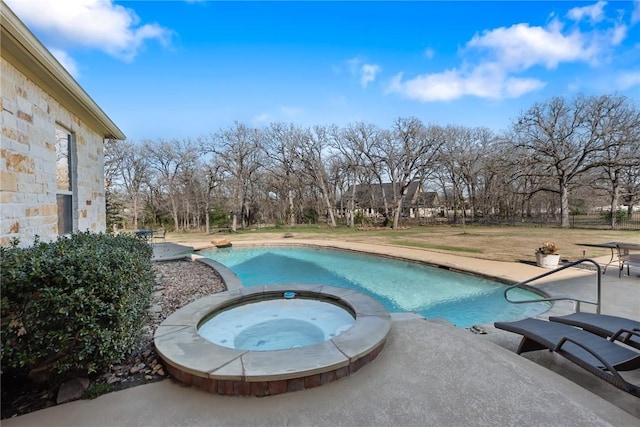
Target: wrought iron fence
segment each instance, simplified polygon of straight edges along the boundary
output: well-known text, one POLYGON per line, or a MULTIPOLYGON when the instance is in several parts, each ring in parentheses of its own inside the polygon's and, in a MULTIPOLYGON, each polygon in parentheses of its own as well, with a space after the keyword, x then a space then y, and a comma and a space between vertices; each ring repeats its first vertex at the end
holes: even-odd
POLYGON ((602 213, 590 214, 572 214, 570 217, 570 223, 572 228, 605 229, 628 230, 640 230, 640 212, 635 212, 630 215, 623 213, 617 213, 615 223, 613 227, 611 225, 611 212, 600 212, 602 213))
MULTIPOLYGON (((633 212, 632 215, 616 213, 616 222, 613 227, 611 225, 610 212, 601 212, 603 213, 581 214, 570 214, 570 227, 578 229, 603 229, 626 230, 636 230, 640 231, 640 212, 633 212)), ((530 226, 530 225, 547 226, 557 226, 561 223, 559 215, 543 214, 545 215, 512 216, 508 217, 500 216, 479 216, 473 219, 466 217, 464 220, 467 224, 490 225, 530 226)), ((461 216, 446 216, 440 217, 422 218, 418 221, 414 220, 404 221, 410 223, 420 223, 421 225, 450 224, 461 224, 463 220, 461 216)))

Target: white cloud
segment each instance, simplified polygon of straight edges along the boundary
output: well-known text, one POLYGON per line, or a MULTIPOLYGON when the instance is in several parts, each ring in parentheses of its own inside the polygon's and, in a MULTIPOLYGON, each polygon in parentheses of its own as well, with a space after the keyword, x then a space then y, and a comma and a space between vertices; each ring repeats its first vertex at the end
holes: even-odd
POLYGON ((527 24, 517 24, 510 27, 501 27, 475 36, 467 44, 467 48, 485 50, 507 69, 516 71, 527 69, 535 65, 542 65, 549 69, 555 68, 560 62, 579 61, 589 61, 593 59, 598 51, 598 46, 590 43, 582 33, 575 31, 566 35, 562 33, 561 23, 554 21, 547 27, 532 27, 527 24))
POLYGON ((440 101, 453 99, 457 99, 463 95, 463 89, 459 74, 455 71, 446 71, 442 73, 418 76, 412 79, 403 82, 401 72, 394 77, 388 89, 389 92, 394 92, 399 93, 410 99, 413 99, 425 102, 428 101, 440 101))
MULTIPOLYGON (((555 18, 545 27, 521 23, 510 26, 488 30, 476 35, 467 43, 462 52, 474 54, 461 66, 441 72, 419 75, 405 79, 402 73, 396 75, 387 88, 387 93, 397 93, 407 98, 424 102, 453 100, 466 96, 473 96, 489 99, 513 98, 542 88, 547 84, 540 79, 518 75, 528 72, 535 67, 543 67, 550 71, 565 63, 583 62, 593 66, 610 59, 611 48, 621 43, 627 36, 628 27, 619 21, 588 32, 582 32, 578 29, 565 30, 561 21, 555 18), (481 58, 472 63, 473 58, 481 58)), ((572 9, 568 14, 573 19, 579 20, 587 18, 593 22, 603 21, 605 2, 599 2, 592 6, 572 9)), ((626 80, 633 82, 635 77, 631 76, 626 80)))
POLYGON ((614 28, 609 31, 609 37, 611 44, 615 46, 620 44, 627 36, 628 28, 625 24, 617 24, 614 28))
POLYGON ((351 74, 359 77, 362 87, 365 88, 370 83, 374 81, 377 75, 381 70, 380 66, 376 64, 363 63, 363 60, 360 58, 354 58, 347 61, 348 68, 351 74))
POLYGON ((567 13, 567 17, 572 20, 579 22, 586 18, 592 22, 595 23, 602 21, 605 17, 604 8, 607 3, 604 1, 599 1, 595 4, 590 6, 579 7, 573 8, 567 13))
POLYGON ((464 96, 474 96, 489 99, 515 98, 527 93, 544 87, 545 83, 536 79, 509 77, 504 74, 496 64, 485 64, 484 66, 478 67, 467 73, 455 69, 433 74, 423 75, 404 81, 401 74, 396 75, 388 88, 388 92, 398 93, 407 98, 422 102, 443 101, 455 100, 464 96))
POLYGON ((361 83, 362 87, 366 87, 369 83, 375 81, 376 75, 381 69, 378 65, 372 64, 363 64, 361 68, 361 83))
POLYGON ((76 79, 80 77, 77 65, 75 61, 64 51, 56 49, 50 49, 51 54, 55 57, 66 70, 76 79))
POLYGON ((426 48, 424 52, 424 56, 429 59, 431 59, 435 56, 435 52, 433 49, 429 48, 426 48))
POLYGON ((38 30, 46 36, 49 46, 60 50, 74 46, 80 46, 104 51, 110 55, 126 61, 133 60, 146 41, 155 40, 164 45, 168 45, 172 32, 156 23, 142 24, 133 10, 120 5, 114 5, 111 0, 5 0, 25 24, 38 30))
POLYGON ((520 78, 508 77, 503 83, 503 92, 506 98, 517 98, 523 95, 533 91, 541 89, 546 86, 546 83, 537 79, 529 78, 520 78))

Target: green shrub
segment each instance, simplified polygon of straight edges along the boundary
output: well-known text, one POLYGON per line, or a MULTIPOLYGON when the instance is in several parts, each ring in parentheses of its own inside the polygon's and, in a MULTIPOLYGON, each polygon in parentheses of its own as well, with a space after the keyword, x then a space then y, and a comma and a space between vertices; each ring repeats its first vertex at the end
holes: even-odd
POLYGON ((219 207, 210 210, 209 213, 210 226, 223 226, 229 224, 229 216, 228 212, 223 209, 219 207))
MULTIPOLYGON (((617 209, 614 214, 616 219, 617 223, 625 221, 626 213, 620 209, 617 209)), ((611 211, 604 211, 600 213, 601 218, 608 222, 610 222, 612 217, 612 215, 611 211)))
POLYGON ((364 216, 362 212, 361 211, 357 211, 355 212, 354 221, 354 225, 362 225, 364 221, 364 216))
POLYGON ((50 243, 43 243, 37 239, 31 247, 20 248, 15 241, 11 248, 0 248, 1 262, 1 369, 3 373, 11 369, 28 370, 31 377, 65 373, 78 370, 90 373, 104 369, 122 360, 137 343, 142 326, 146 318, 153 288, 154 275, 151 264, 152 250, 149 245, 131 236, 79 232, 50 243))
POLYGON ((305 208, 304 208, 302 213, 303 221, 304 223, 309 224, 314 224, 318 222, 319 215, 315 209, 311 207, 307 207, 305 208))

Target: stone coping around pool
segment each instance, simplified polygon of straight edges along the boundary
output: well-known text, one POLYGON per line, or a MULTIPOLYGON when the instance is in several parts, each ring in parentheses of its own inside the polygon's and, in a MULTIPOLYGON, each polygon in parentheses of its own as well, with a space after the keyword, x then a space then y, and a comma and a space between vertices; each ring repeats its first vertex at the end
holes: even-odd
POLYGON ((224 284, 226 285, 227 291, 237 290, 243 287, 242 281, 239 278, 233 271, 224 265, 216 261, 197 254, 193 254, 189 257, 191 257, 192 261, 196 261, 201 262, 207 265, 215 270, 221 278, 224 284))
POLYGON ((175 312, 162 322, 155 332, 154 343, 170 374, 180 381, 197 386, 208 391, 221 394, 264 396, 315 387, 351 374, 375 358, 384 347, 391 325, 391 315, 381 304, 371 297, 356 291, 325 285, 286 284, 234 289, 205 297, 191 303, 175 312), (270 299, 282 294, 286 291, 294 291, 301 297, 313 297, 330 301, 343 307, 355 315, 355 323, 351 328, 330 340, 306 347, 271 351, 252 351, 233 349, 217 345, 200 336, 197 329, 201 322, 217 311, 251 300, 270 299))

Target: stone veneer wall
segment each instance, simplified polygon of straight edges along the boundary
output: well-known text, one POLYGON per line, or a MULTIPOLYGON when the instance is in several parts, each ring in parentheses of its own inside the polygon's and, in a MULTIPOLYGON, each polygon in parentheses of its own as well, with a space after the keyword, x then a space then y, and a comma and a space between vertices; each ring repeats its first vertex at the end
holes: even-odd
POLYGON ((2 108, 1 126, 0 161, 0 245, 7 246, 13 237, 19 238, 22 246, 29 246, 37 234, 43 242, 58 238, 56 190, 56 157, 55 142, 57 125, 70 131, 75 135, 77 159, 76 165, 77 191, 74 195, 74 230, 98 232, 104 232, 106 228, 104 177, 104 141, 101 135, 95 132, 41 88, 2 58, 1 67, 1 93, 0 104, 2 108))

